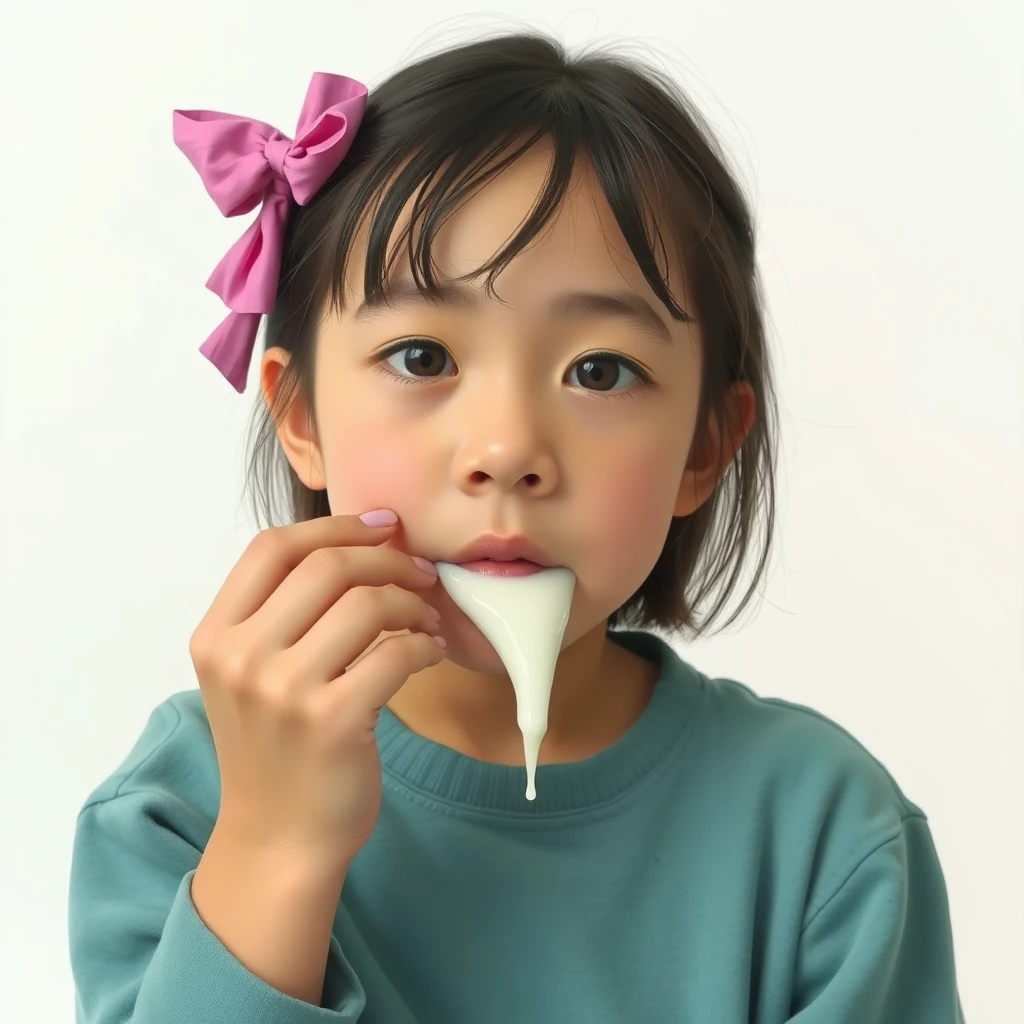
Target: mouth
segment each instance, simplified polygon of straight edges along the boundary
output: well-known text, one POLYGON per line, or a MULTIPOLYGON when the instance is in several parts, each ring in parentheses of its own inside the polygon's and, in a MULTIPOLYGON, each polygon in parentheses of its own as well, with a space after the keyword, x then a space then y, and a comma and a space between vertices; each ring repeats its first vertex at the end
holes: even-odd
POLYGON ((505 560, 480 559, 467 562, 459 563, 462 568, 484 575, 503 577, 514 577, 527 576, 542 571, 545 567, 531 561, 523 559, 505 560))
POLYGON ((487 575, 507 577, 531 575, 553 565, 546 555, 525 538, 521 537, 504 538, 493 535, 485 535, 466 546, 449 561, 468 570, 487 575))

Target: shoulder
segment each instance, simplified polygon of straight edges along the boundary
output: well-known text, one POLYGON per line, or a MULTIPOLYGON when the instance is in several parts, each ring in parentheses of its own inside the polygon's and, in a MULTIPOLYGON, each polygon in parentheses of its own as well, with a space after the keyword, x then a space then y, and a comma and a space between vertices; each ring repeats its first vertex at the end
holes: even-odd
POLYGON ((869 817, 873 808, 884 817, 878 824, 892 824, 907 816, 925 816, 923 811, 905 793, 881 759, 845 727, 814 708, 780 698, 762 695, 749 685, 730 678, 704 678, 707 689, 707 714, 712 728, 733 747, 735 756, 759 771, 771 787, 788 791, 794 796, 810 797, 814 793, 823 803, 842 799, 860 804, 869 817))
POLYGON ((147 793, 166 796, 191 794, 200 803, 212 795, 219 795, 219 773, 211 731, 199 689, 175 693, 155 707, 124 758, 112 773, 94 788, 81 810, 132 794, 147 793))
POLYGON ((710 770, 722 773, 722 785, 744 814, 759 818, 757 844, 798 881, 797 888, 805 892, 805 911, 810 917, 866 862, 889 857, 897 886, 910 885, 905 850, 909 843, 932 850, 927 814, 906 794, 880 758, 846 728, 813 708, 783 699, 760 695, 750 686, 733 679, 704 677, 704 730, 698 730, 710 770))
POLYGON ((812 890, 826 891, 838 884, 864 859, 888 843, 903 843, 908 831, 928 833, 927 818, 921 807, 908 797, 880 757, 842 725, 812 707, 758 692, 753 685, 731 678, 713 677, 698 670, 667 642, 663 649, 664 678, 680 693, 689 694, 686 705, 691 718, 680 770, 699 790, 709 814, 754 846, 803 875, 812 890))
POLYGON ((715 677, 701 671, 676 645, 652 633, 626 632, 616 634, 628 648, 660 663, 661 683, 672 691, 682 712, 693 718, 697 733, 710 737, 707 742, 725 746, 738 767, 756 767, 760 774, 767 770, 777 782, 807 775, 810 766, 825 770, 831 780, 854 775, 871 784, 906 813, 920 813, 920 809, 906 798, 895 780, 875 754, 843 726, 812 707, 765 694, 754 686, 731 677, 715 677))
POLYGON ((706 772, 731 787, 734 796, 755 795, 759 800, 803 806, 809 815, 840 804, 860 815, 863 826, 870 831, 894 831, 907 816, 925 817, 922 810, 908 798, 880 758, 846 728, 812 707, 758 692, 755 686, 729 677, 713 677, 699 670, 677 647, 653 633, 629 632, 615 634, 625 646, 660 665, 660 685, 671 695, 671 709, 686 733, 686 771, 706 772))

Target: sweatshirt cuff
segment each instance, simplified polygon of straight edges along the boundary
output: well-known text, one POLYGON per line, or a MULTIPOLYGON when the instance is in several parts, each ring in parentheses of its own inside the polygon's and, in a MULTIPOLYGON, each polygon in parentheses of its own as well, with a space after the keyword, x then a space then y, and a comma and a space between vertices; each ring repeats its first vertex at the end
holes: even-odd
POLYGON ((203 923, 191 899, 192 870, 183 876, 143 983, 133 1020, 150 1021, 176 1020, 182 1022, 202 1021, 206 1024, 316 1024, 339 1024, 357 1021, 365 1006, 365 992, 351 967, 345 959, 336 938, 331 938, 322 1005, 318 1007, 280 992, 247 970, 203 923))

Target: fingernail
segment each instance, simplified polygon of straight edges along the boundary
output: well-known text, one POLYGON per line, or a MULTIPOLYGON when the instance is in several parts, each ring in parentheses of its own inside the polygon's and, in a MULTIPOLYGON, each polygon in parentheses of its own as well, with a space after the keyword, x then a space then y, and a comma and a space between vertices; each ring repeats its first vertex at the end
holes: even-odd
POLYGON ((360 520, 365 524, 369 526, 388 526, 396 523, 398 517, 394 511, 387 509, 380 509, 365 513, 359 516, 360 520))
POLYGON ((437 609, 432 606, 428 606, 429 612, 435 621, 439 621, 441 617, 441 613, 437 609))
POLYGON ((439 636, 435 636, 434 638, 437 643, 443 648, 447 648, 447 642, 443 637, 439 636))
POLYGON ((437 575, 437 571, 433 564, 426 559, 419 556, 411 556, 416 565, 426 572, 432 575, 437 575))

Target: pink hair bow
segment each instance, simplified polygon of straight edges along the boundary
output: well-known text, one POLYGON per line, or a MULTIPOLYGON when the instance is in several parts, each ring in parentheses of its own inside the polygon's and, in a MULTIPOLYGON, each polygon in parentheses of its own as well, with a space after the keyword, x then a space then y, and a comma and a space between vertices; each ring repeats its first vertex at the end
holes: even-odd
POLYGON ((306 205, 345 157, 359 128, 367 103, 367 87, 347 77, 318 72, 312 76, 293 141, 265 122, 208 110, 174 110, 173 139, 199 173, 207 191, 225 218, 246 214, 263 202, 257 219, 219 262, 206 284, 232 311, 199 349, 240 393, 244 391, 261 316, 272 311, 276 298, 290 197, 300 205, 306 205))

